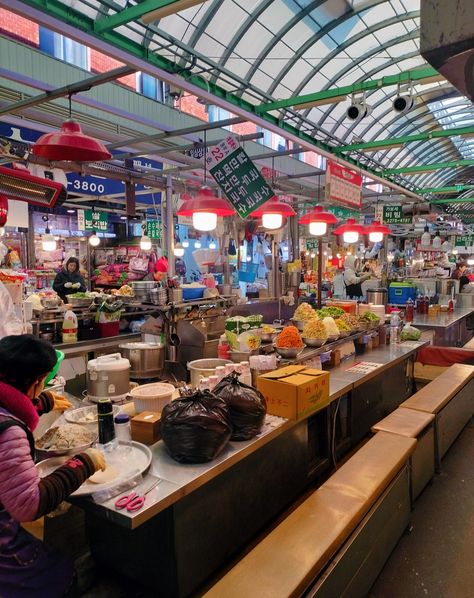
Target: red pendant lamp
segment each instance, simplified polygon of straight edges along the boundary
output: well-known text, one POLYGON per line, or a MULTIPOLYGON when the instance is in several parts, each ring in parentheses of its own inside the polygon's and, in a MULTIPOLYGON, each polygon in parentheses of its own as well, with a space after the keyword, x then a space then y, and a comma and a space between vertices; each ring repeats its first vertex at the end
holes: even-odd
POLYGON ((189 199, 181 206, 177 212, 177 216, 192 216, 193 220, 193 226, 196 230, 209 232, 215 229, 217 225, 217 216, 231 216, 235 214, 235 210, 230 206, 226 200, 219 198, 213 194, 212 190, 206 187, 202 187, 196 197, 189 199))
POLYGON ((382 242, 384 236, 391 233, 391 229, 385 225, 381 224, 379 221, 375 220, 370 225, 366 227, 366 233, 369 237, 369 241, 374 243, 378 242, 382 242))
POLYGON ((316 236, 322 236, 326 234, 328 226, 338 222, 337 218, 330 212, 324 211, 323 207, 318 205, 312 210, 303 215, 299 222, 301 225, 309 225, 309 234, 316 236))
POLYGON ((32 147, 32 153, 48 160, 56 161, 92 162, 111 159, 112 155, 106 148, 102 142, 83 133, 79 124, 71 118, 71 96, 69 96, 69 118, 63 124, 60 130, 55 132, 47 133, 41 136, 32 147))
POLYGON ((0 227, 4 227, 7 221, 8 215, 8 199, 6 195, 0 194, 0 227))
POLYGON ((346 222, 338 226, 333 232, 334 235, 343 235, 343 241, 347 243, 355 243, 359 240, 359 236, 365 234, 366 230, 364 226, 357 223, 357 221, 353 218, 348 218, 346 222))
POLYGON ((277 196, 275 196, 258 208, 249 214, 250 217, 255 218, 262 218, 262 226, 267 229, 274 230, 281 228, 286 217, 293 216, 296 214, 293 208, 285 202, 279 200, 277 196))

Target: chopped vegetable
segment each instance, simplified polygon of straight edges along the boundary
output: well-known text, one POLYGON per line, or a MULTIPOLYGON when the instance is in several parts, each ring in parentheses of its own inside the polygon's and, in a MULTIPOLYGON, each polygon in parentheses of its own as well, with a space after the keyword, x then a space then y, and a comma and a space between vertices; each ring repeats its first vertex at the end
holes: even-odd
POLYGON ((321 320, 317 319, 312 319, 305 324, 303 331, 303 337, 311 339, 322 339, 326 340, 328 336, 325 325, 321 320))
POLYGON ((415 327, 408 324, 406 324, 403 328, 400 335, 401 341, 413 340, 416 341, 420 339, 421 337, 421 331, 415 327))
POLYGON ((361 320, 371 323, 372 322, 376 322, 380 321, 380 318, 375 314, 373 312, 367 311, 361 317, 360 316, 361 320))
POLYGON ((280 348, 303 348, 304 344, 297 328, 293 326, 286 326, 282 331, 276 338, 276 346, 280 348))
POLYGON ((293 317, 294 320, 305 321, 316 318, 318 317, 316 311, 312 308, 310 304, 306 303, 301 303, 295 311, 293 317))
POLYGON ((334 319, 331 317, 325 317, 323 320, 324 327, 325 326, 328 337, 333 336, 338 337, 339 335, 339 330, 336 324, 334 319))
POLYGON ((345 320, 341 318, 337 318, 336 320, 335 318, 335 322, 340 332, 349 332, 351 331, 351 327, 345 320))
POLYGON ((359 325, 359 318, 356 316, 352 314, 348 313, 344 313, 344 314, 340 316, 339 320, 346 322, 351 330, 357 329, 359 325))
POLYGON ((269 325, 266 324, 262 326, 262 333, 265 334, 272 334, 276 332, 276 329, 273 327, 269 325))
POLYGON ((335 318, 341 317, 345 312, 343 309, 336 307, 325 307, 317 311, 318 316, 322 319, 326 317, 330 317, 335 318))

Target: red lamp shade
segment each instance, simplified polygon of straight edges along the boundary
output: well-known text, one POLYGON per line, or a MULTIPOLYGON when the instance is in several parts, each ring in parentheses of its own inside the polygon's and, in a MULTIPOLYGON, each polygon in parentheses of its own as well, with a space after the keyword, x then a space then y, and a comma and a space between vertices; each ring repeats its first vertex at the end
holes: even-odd
POLYGON ((344 242, 350 243, 354 243, 358 241, 359 235, 364 235, 366 231, 365 227, 357 223, 357 221, 353 218, 348 218, 346 223, 339 225, 333 232, 334 235, 343 235, 344 242))
POLYGON ((110 152, 106 149, 102 142, 84 134, 81 129, 80 125, 76 121, 69 119, 64 122, 60 131, 48 133, 41 136, 32 147, 33 154, 44 158, 50 160, 72 161, 79 162, 91 162, 110 159, 112 157, 110 152))
POLYGON ((281 201, 275 196, 248 215, 253 218, 262 218, 262 223, 263 227, 273 230, 275 230, 281 227, 283 223, 283 219, 290 216, 294 216, 296 213, 290 205, 281 201))
POLYGON ((188 199, 177 212, 178 216, 193 216, 193 225, 197 230, 206 231, 215 230, 218 216, 230 216, 235 214, 235 210, 230 206, 226 200, 216 197, 210 188, 202 187, 195 198, 188 199))
POLYGON ((338 222, 337 218, 330 212, 325 212, 322 206, 316 206, 314 209, 303 215, 299 222, 301 225, 309 225, 309 233, 318 236, 326 234, 328 225, 335 224, 338 222))
POLYGON ((2 227, 6 225, 8 214, 8 199, 6 195, 0 194, 0 227, 2 227))
POLYGON ((370 225, 366 227, 366 233, 369 237, 369 241, 374 242, 380 242, 383 240, 383 236, 391 233, 391 229, 385 225, 382 224, 378 221, 373 221, 370 225))

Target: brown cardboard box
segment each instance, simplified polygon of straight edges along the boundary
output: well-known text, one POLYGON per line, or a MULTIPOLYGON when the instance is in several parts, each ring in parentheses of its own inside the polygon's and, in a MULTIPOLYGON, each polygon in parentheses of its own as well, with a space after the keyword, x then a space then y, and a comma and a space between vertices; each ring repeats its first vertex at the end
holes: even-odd
POLYGON ((161 438, 160 427, 161 413, 155 412, 145 411, 131 419, 131 434, 134 441, 140 442, 146 444, 152 444, 156 442, 161 438))
POLYGON ((270 414, 294 420, 304 417, 327 406, 329 402, 329 372, 310 368, 303 366, 294 365, 279 369, 259 376, 257 380, 257 387, 263 394, 267 402, 267 410, 270 414))

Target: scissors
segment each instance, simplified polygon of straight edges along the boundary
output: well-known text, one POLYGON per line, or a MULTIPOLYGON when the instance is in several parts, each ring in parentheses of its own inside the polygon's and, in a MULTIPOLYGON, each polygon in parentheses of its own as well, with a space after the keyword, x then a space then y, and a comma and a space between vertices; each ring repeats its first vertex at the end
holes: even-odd
POLYGON ((135 512, 141 509, 144 504, 146 499, 146 495, 158 485, 161 479, 158 479, 141 495, 133 491, 128 495, 122 497, 116 500, 115 504, 115 508, 118 510, 125 509, 129 512, 135 512))

